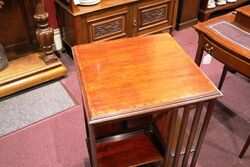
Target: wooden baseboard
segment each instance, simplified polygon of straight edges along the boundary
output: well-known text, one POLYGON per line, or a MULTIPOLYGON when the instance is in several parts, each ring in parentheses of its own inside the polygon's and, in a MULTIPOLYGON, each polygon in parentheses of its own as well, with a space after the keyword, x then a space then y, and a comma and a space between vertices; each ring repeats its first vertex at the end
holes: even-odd
POLYGON ((197 24, 198 20, 196 17, 195 19, 191 20, 181 23, 177 23, 176 25, 176 29, 178 30, 182 30, 182 29, 190 27, 196 24, 197 24))

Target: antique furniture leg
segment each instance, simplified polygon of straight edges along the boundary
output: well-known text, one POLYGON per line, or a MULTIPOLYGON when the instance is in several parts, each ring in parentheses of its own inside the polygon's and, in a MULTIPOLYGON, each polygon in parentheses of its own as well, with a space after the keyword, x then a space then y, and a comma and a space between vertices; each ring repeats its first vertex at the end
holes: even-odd
POLYGON ((239 158, 242 158, 244 155, 250 144, 250 135, 249 135, 247 140, 242 149, 240 153, 239 158))
POLYGON ((197 162, 200 150, 205 136, 207 128, 211 118, 213 109, 215 102, 215 100, 211 100, 209 103, 207 111, 205 117, 201 130, 198 140, 196 147, 196 149, 193 156, 192 161, 190 166, 193 167, 195 167, 196 163, 197 162))
POLYGON ((223 84, 227 73, 228 69, 225 64, 223 70, 223 71, 221 76, 219 84, 218 89, 221 90, 223 84))
POLYGON ((34 16, 34 18, 37 24, 36 36, 39 43, 44 53, 44 57, 43 55, 42 58, 46 64, 49 64, 58 61, 58 60, 55 54, 53 54, 53 45, 54 41, 53 34, 53 28, 49 27, 48 18, 48 13, 46 12, 45 11, 42 3, 38 3, 36 6, 36 12, 34 16))
POLYGON ((196 104, 195 105, 195 111, 191 111, 192 107, 193 106, 189 105, 184 106, 184 109, 181 122, 180 129, 177 133, 178 133, 178 137, 176 138, 177 142, 175 148, 173 148, 174 142, 173 142, 175 134, 176 126, 179 108, 174 109, 170 111, 170 120, 168 130, 168 137, 166 147, 171 149, 166 149, 164 163, 164 167, 177 167, 179 163, 180 155, 183 154, 185 155, 184 156, 181 163, 181 167, 185 167, 188 166, 188 161, 190 157, 190 152, 195 152, 193 157, 191 166, 194 167, 197 161, 199 153, 209 122, 212 115, 212 111, 214 104, 214 100, 211 101, 205 102, 200 102, 196 104), (205 117, 203 121, 202 127, 199 133, 199 134, 197 134, 197 130, 199 126, 198 127, 200 121, 202 110, 205 103, 208 103, 208 106, 205 117), (187 143, 184 150, 184 154, 183 151, 183 149, 185 137, 188 137, 187 143), (195 138, 198 135, 198 140, 195 148, 191 147, 194 146, 195 138), (188 121, 192 122, 190 131, 187 127, 188 121), (189 116, 191 112, 195 112, 194 113, 193 119, 189 118, 189 116))
POLYGON ((184 156, 181 167, 186 167, 187 165, 189 156, 191 152, 192 145, 194 141, 195 136, 198 126, 199 121, 201 114, 203 106, 203 102, 199 103, 198 102, 197 106, 194 116, 193 122, 192 123, 190 132, 187 145, 186 148, 184 156))
POLYGON ((190 111, 190 105, 188 105, 184 107, 184 111, 182 119, 181 124, 180 130, 178 136, 177 143, 175 151, 174 159, 173 164, 172 166, 175 167, 179 166, 178 165, 179 158, 180 156, 181 148, 183 144, 185 133, 185 132, 187 125, 189 115, 190 111))
POLYGON ((90 147, 90 154, 91 152, 90 156, 91 162, 92 167, 97 167, 97 163, 96 152, 96 142, 94 130, 94 126, 92 125, 88 125, 90 142, 89 141, 90 147))
POLYGON ((195 63, 199 66, 200 66, 204 50, 203 46, 204 44, 204 39, 203 34, 201 34, 199 35, 198 46, 195 59, 195 63))
MULTIPOLYGON (((178 109, 175 109, 170 111, 171 112, 170 115, 170 121, 169 125, 170 125, 168 129, 169 129, 169 133, 167 142, 167 146, 165 147, 170 148, 171 148, 173 141, 174 131, 176 123, 177 113, 178 115, 178 109)), ((165 163, 164 167, 170 166, 170 164, 172 157, 172 153, 171 149, 166 149, 165 156, 164 161, 165 159, 164 165, 165 163)))

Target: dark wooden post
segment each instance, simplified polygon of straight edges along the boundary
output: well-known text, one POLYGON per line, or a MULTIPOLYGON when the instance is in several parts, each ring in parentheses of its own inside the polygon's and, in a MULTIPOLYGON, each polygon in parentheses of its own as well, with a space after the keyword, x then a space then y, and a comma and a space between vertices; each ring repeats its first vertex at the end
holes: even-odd
POLYGON ((42 57, 42 58, 45 62, 47 64, 57 61, 57 58, 55 54, 53 54, 53 48, 54 40, 53 36, 54 32, 53 33, 53 28, 49 27, 48 19, 48 15, 50 15, 45 11, 42 3, 38 3, 36 6, 36 11, 34 17, 35 20, 37 25, 36 36, 37 39, 44 53, 44 54, 42 57))

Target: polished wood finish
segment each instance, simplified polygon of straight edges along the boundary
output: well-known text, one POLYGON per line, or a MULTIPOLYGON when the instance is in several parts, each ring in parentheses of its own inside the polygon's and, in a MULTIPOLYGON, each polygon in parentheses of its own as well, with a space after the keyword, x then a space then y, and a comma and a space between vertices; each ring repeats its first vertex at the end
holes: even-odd
POLYGON ((178 0, 103 0, 96 5, 88 6, 78 6, 71 3, 66 3, 62 0, 56 0, 57 11, 64 43, 69 46, 73 46, 77 44, 97 42, 120 38, 136 36, 156 33, 166 29, 171 31, 175 28, 176 20, 176 16, 178 4, 178 0), (71 10, 73 6, 75 9, 71 10))
MULTIPOLYGON (((229 68, 234 70, 248 77, 250 77, 250 51, 239 46, 231 42, 214 31, 208 28, 207 26, 213 24, 223 21, 225 21, 234 24, 240 28, 241 28, 247 31, 250 31, 250 29, 248 29, 237 22, 235 22, 235 15, 230 13, 231 14, 224 15, 207 21, 203 23, 200 23, 194 26, 194 27, 197 31, 199 35, 199 42, 195 59, 195 62, 199 65, 200 65, 202 58, 204 50, 205 51, 209 52, 211 55, 224 64, 229 68)), ((226 74, 226 69, 223 70, 223 75, 221 79, 221 80, 220 89, 221 87, 226 74)))
MULTIPOLYGON (((200 133, 196 134, 199 118, 199 113, 194 120, 190 118, 191 108, 198 107, 197 112, 201 112, 203 106, 200 102, 208 103, 210 113, 212 107, 213 99, 223 96, 173 39, 168 33, 161 34, 130 38, 90 44, 80 45, 73 47, 73 53, 83 97, 84 111, 86 122, 87 140, 92 166, 98 166, 102 163, 109 164, 113 164, 107 166, 116 166, 124 164, 129 164, 136 159, 135 166, 139 164, 148 164, 152 161, 140 157, 140 162, 132 155, 140 155, 141 149, 135 149, 126 157, 122 156, 126 150, 136 143, 134 147, 139 147, 145 142, 139 142, 131 137, 131 133, 141 136, 148 130, 152 133, 152 140, 154 146, 159 151, 145 151, 145 152, 154 154, 158 152, 164 159, 158 163, 164 166, 175 166, 178 164, 181 154, 186 154, 186 159, 190 155, 186 151, 192 152, 191 148, 195 145, 194 140, 195 135, 200 136, 198 142, 198 151, 195 147, 196 155, 196 159, 209 121, 209 116, 207 116, 200 133), (97 138, 96 129, 104 130, 101 125, 115 124, 123 121, 124 129, 119 133, 123 136, 122 141, 127 141, 129 146, 125 148, 116 141, 120 139, 119 134, 97 138), (142 118, 144 117, 151 118, 151 125, 143 124, 141 128, 129 129, 127 122, 134 119, 142 118), (97 148, 103 143, 106 148, 107 152, 102 152, 97 148), (193 125, 191 132, 187 127, 189 120, 193 125), (181 149, 188 142, 188 149, 181 149), (114 154, 111 154, 113 145, 115 145, 114 154), (183 113, 181 119, 178 119, 179 113, 183 113), (105 156, 105 162, 99 158, 105 156)), ((149 159, 159 160, 153 156, 149 159)), ((195 164, 196 160, 192 162, 195 164)))
POLYGON ((218 6, 214 7, 216 8, 211 9, 207 9, 208 0, 202 0, 201 3, 200 9, 199 12, 199 20, 201 21, 205 21, 209 19, 211 15, 217 12, 231 9, 234 9, 238 7, 243 4, 249 4, 250 2, 249 0, 237 0, 236 2, 232 3, 227 3, 226 5, 218 6))
POLYGON ((28 88, 45 82, 62 76, 66 74, 66 69, 60 61, 47 65, 44 62, 40 57, 44 54, 42 53, 36 52, 34 53, 27 53, 26 55, 22 55, 20 58, 10 61, 8 66, 9 67, 4 70, 0 72, 0 97, 3 97, 19 91, 28 88))
POLYGON ((138 134, 133 136, 132 136, 125 139, 112 142, 111 143, 110 141, 97 144, 97 159, 99 163, 98 166, 101 167, 116 166, 119 164, 120 167, 137 166, 146 164, 160 161, 163 159, 160 153, 156 148, 154 144, 152 141, 150 134, 138 134))
POLYGON ((201 0, 179 0, 178 14, 177 16, 176 29, 179 30, 189 27, 197 23, 198 21, 198 15, 199 11, 200 3, 201 0))
POLYGON ((88 114, 90 122, 92 123, 107 119, 106 116, 113 117, 118 114, 123 115, 130 114, 136 108, 140 107, 147 108, 146 106, 156 105, 161 106, 172 101, 178 101, 183 102, 195 96, 203 97, 205 93, 210 94, 217 93, 213 85, 205 76, 197 77, 191 74, 196 72, 201 74, 200 70, 193 65, 186 54, 170 36, 163 34, 164 35, 149 36, 146 38, 132 38, 121 40, 112 41, 105 43, 100 43, 92 45, 80 45, 73 48, 81 73, 81 76, 85 82, 85 89, 87 98, 89 99, 88 104, 91 113, 88 114), (194 79, 200 86, 192 84, 194 79), (179 70, 181 66, 185 66, 185 70, 179 70), (149 72, 153 74, 145 76, 144 74, 149 72), (102 52, 101 57, 99 53, 100 49, 102 52), (113 84, 108 83, 112 79, 113 84), (169 78, 161 77, 168 75, 169 78), (180 86, 185 83, 185 87, 180 86), (143 85, 146 89, 141 89, 143 85), (98 51, 94 49, 98 47, 98 51), (156 52, 157 50, 157 54, 151 54, 156 52), (80 55, 84 52, 84 56, 80 55), (153 78, 159 78, 157 80, 153 78), (103 80, 107 80, 105 83, 103 80))

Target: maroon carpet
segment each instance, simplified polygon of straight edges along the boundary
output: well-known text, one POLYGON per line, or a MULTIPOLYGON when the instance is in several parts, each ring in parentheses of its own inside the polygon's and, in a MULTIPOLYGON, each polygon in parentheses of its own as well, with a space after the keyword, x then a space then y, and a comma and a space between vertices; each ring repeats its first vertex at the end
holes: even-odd
MULTIPOLYGON (((85 141, 84 119, 81 107, 81 97, 78 83, 73 62, 67 55, 63 55, 62 58, 69 70, 68 76, 62 81, 78 101, 80 104, 74 108, 54 116, 8 135, 4 137, 0 138, 0 167, 77 167, 89 166, 89 161, 85 141)), ((217 102, 213 116, 203 145, 201 151, 197 166, 202 167, 250 167, 250 147, 244 158, 239 160, 238 155, 250 131, 250 114, 250 87, 249 80, 239 74, 233 75, 229 73, 224 83, 222 90, 224 97, 217 102)), ((191 28, 189 28, 175 33, 174 37, 177 41, 193 59, 197 48, 197 33, 191 28)), ((222 65, 214 59, 210 65, 203 65, 201 67, 211 80, 217 85, 219 80, 222 69, 222 65)))

